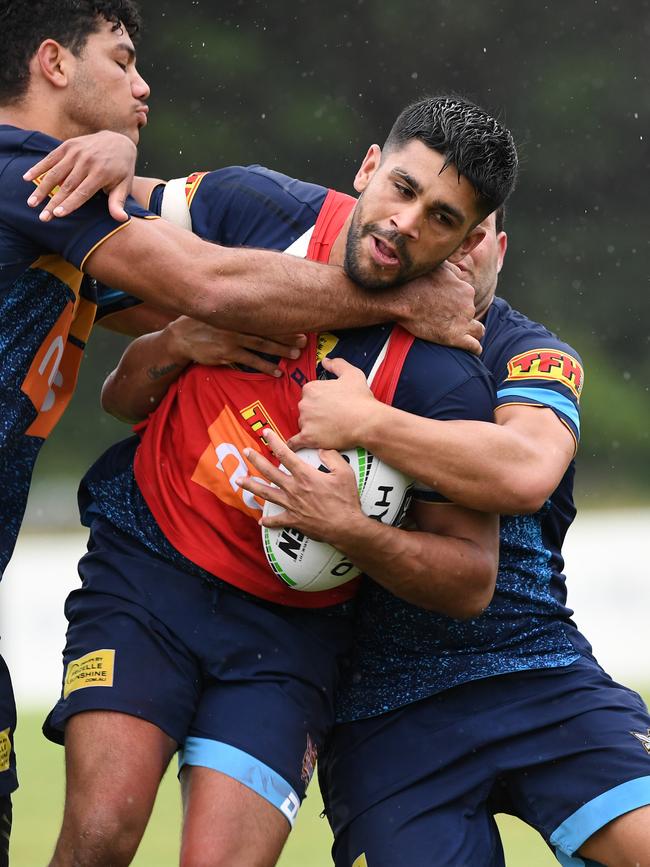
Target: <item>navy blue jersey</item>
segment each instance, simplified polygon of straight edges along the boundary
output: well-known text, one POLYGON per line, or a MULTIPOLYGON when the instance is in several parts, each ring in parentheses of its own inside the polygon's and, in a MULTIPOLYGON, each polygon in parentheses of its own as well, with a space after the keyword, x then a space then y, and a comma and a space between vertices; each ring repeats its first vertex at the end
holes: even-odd
MULTIPOLYGON (((98 195, 71 216, 44 224, 38 218, 38 212, 26 203, 35 186, 23 180, 22 175, 60 142, 43 134, 0 125, 0 483, 3 493, 0 509, 0 575, 11 555, 22 519, 36 454, 64 411, 73 391, 87 338, 95 319, 136 303, 133 298, 98 285, 83 275, 84 261, 100 243, 124 225, 110 218, 104 196, 98 195)), ((134 203, 129 203, 128 212, 142 216, 148 215, 134 203)))
MULTIPOLYGON (((207 174, 190 176, 185 189, 194 231, 211 241, 233 245, 285 250, 314 226, 328 191, 323 187, 301 182, 259 166, 226 168, 207 174)), ((392 403, 401 409, 436 419, 465 418, 492 421, 495 395, 490 375, 479 360, 465 352, 415 340, 406 358, 392 403)), ((181 555, 173 550, 157 526, 135 484, 131 463, 134 446, 129 444, 111 449, 88 473, 82 487, 82 512, 86 510, 86 523, 97 510, 124 531, 132 534, 158 554, 180 564, 181 555)), ((325 355, 340 356, 369 373, 390 332, 390 325, 320 335, 319 360, 325 355)), ((161 208, 162 191, 159 187, 153 194, 150 205, 155 211, 161 208)), ((195 571, 197 567, 185 561, 187 570, 195 571)))
MULTIPOLYGON (((285 250, 308 229, 313 227, 328 190, 321 186, 296 180, 269 169, 256 165, 247 167, 232 166, 211 172, 196 173, 188 177, 185 187, 185 192, 191 215, 193 232, 201 237, 226 246, 244 246, 275 250, 285 250)), ((159 185, 152 193, 149 206, 154 213, 161 214, 164 185, 159 185)))
MULTIPOLYGON (((574 470, 573 461, 557 489, 537 514, 501 517, 499 573, 494 598, 482 616, 464 622, 423 610, 394 597, 373 582, 366 581, 361 592, 354 659, 340 695, 339 718, 347 721, 379 714, 469 681, 521 670, 565 666, 589 647, 570 619, 573 612, 567 608, 561 549, 565 535, 575 515, 572 493, 574 470)), ((524 404, 551 408, 579 441, 579 401, 583 380, 582 364, 575 351, 546 329, 511 308, 503 299, 495 298, 486 317, 482 359, 497 382, 497 405, 524 404)))

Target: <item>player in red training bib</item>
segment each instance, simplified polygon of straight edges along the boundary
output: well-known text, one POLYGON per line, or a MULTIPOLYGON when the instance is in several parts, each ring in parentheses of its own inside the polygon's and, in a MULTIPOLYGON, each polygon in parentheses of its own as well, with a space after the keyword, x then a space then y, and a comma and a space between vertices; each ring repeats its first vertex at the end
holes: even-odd
MULTIPOLYGON (((237 472, 245 473, 248 449, 267 452, 259 433, 268 426, 287 438, 298 431, 296 407, 302 385, 323 373, 320 360, 334 351, 369 372, 390 337, 387 359, 394 375, 377 378, 378 395, 399 408, 431 418, 492 419, 494 395, 490 377, 476 357, 434 344, 406 341, 388 325, 310 337, 298 359, 280 363, 280 377, 186 364, 191 358, 178 353, 180 324, 132 346, 106 387, 105 399, 120 415, 143 419, 160 402, 137 439, 116 446, 85 476, 81 496, 84 519, 92 527, 89 551, 80 564, 83 587, 69 596, 63 695, 45 724, 49 737, 65 741, 68 770, 67 806, 57 853, 81 847, 90 809, 99 827, 117 829, 101 839, 105 853, 135 852, 166 764, 180 745, 185 814, 182 857, 191 864, 209 849, 216 864, 275 864, 332 721, 338 657, 346 652, 352 630, 347 592, 293 596, 264 565, 257 517, 261 512, 237 485, 237 472), (87 773, 79 772, 89 740, 100 758, 109 740, 113 749, 87 773), (125 791, 136 784, 139 796, 125 818, 125 791), (162 375, 153 383, 148 375, 154 366, 162 375)), ((357 203, 260 167, 224 169, 182 186, 194 189, 189 209, 193 231, 224 244, 260 246, 306 255, 310 233, 312 256, 340 266, 377 297, 449 257, 461 257, 484 236, 478 224, 506 195, 514 179, 516 158, 510 136, 495 120, 463 99, 442 98, 421 101, 401 114, 383 150, 372 146, 356 178, 357 203), (484 172, 487 161, 500 170, 484 172), (471 139, 481 147, 464 149, 471 139)), ((435 575, 423 601, 457 617, 482 608, 491 595, 496 567, 496 522, 493 516, 431 503, 429 490, 414 505, 418 532, 400 531, 435 575)))

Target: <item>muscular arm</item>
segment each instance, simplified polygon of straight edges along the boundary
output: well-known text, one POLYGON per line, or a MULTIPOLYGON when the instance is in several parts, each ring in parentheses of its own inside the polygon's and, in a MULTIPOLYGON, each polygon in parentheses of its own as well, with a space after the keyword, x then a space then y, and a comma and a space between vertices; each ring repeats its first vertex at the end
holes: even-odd
POLYGON ((304 336, 294 335, 279 336, 277 341, 248 334, 220 330, 186 317, 180 317, 154 333, 148 333, 131 343, 126 349, 117 367, 107 378, 102 389, 102 406, 108 412, 123 421, 135 422, 143 419, 157 407, 169 387, 191 362, 209 365, 221 365, 236 362, 270 375, 277 375, 279 371, 275 363, 266 360, 253 352, 261 352, 275 356, 295 357, 304 343, 304 336))
POLYGON ((323 362, 339 378, 306 384, 300 406, 301 433, 289 442, 293 448, 319 445, 340 450, 359 444, 390 464, 428 485, 455 503, 473 509, 504 514, 519 514, 537 511, 560 482, 574 454, 575 442, 570 432, 551 409, 526 405, 503 406, 496 410, 496 424, 465 420, 443 421, 421 418, 376 401, 369 390, 362 373, 341 359, 323 362))
POLYGON ((142 420, 157 407, 169 387, 181 374, 192 360, 178 351, 172 338, 173 332, 169 326, 162 330, 144 335, 130 345, 123 355, 117 368, 109 374, 102 387, 101 404, 104 410, 123 422, 134 423, 142 420))
POLYGON ((421 467, 417 474, 420 479, 451 500, 471 508, 508 514, 532 513, 538 510, 559 484, 574 454, 575 442, 569 431, 549 408, 519 405, 498 408, 495 415, 497 424, 465 421, 429 421, 397 411, 386 428, 387 419, 374 418, 365 447, 408 474, 421 467), (376 425, 383 421, 383 438, 376 425), (383 440, 389 430, 389 443, 383 440))
MULTIPOLYGON (((359 290, 340 270, 267 251, 227 249, 188 237, 187 233, 158 221, 132 220, 90 254, 84 268, 92 275, 176 316, 182 313, 225 329, 263 334, 300 332, 367 325, 387 321, 399 322, 419 337, 480 353, 481 324, 474 320, 473 289, 445 266, 405 287, 376 295, 359 290)), ((41 176, 39 187, 30 195, 29 204, 38 209, 50 193, 54 194, 46 207, 47 219, 68 215, 100 189, 110 191, 110 211, 118 221, 127 219, 122 204, 133 182, 133 192, 144 205, 158 180, 142 178, 133 180, 136 149, 123 135, 106 132, 67 140, 24 174, 25 181, 41 176)))
POLYGON ((487 606, 493 596, 498 564, 498 517, 450 505, 415 503, 411 511, 417 530, 406 530, 382 524, 363 515, 360 510, 330 533, 329 543, 344 553, 358 567, 393 594, 419 607, 436 611, 458 619, 477 617, 487 606))
MULTIPOLYGON (((407 287, 374 294, 361 290, 346 277, 342 269, 268 251, 245 249, 231 249, 208 243, 162 220, 133 219, 98 246, 86 260, 85 270, 105 283, 127 292, 171 313, 182 313, 221 328, 267 334, 312 331, 351 327, 397 320, 418 335, 435 340, 440 328, 440 303, 432 289, 438 277, 434 274, 419 278, 407 287)), ((458 279, 456 314, 463 305, 464 287, 471 288, 458 279)), ((477 341, 467 334, 466 341, 472 344, 477 341)))
POLYGON ((165 327, 173 318, 170 314, 160 310, 147 304, 138 304, 127 309, 103 317, 97 324, 101 327, 119 334, 135 337, 157 331, 165 327))
POLYGON ((416 503, 412 513, 418 529, 413 531, 388 526, 367 517, 361 512, 354 476, 347 463, 335 452, 323 452, 320 457, 331 472, 323 473, 307 465, 292 453, 272 431, 263 433, 276 455, 291 472, 290 476, 274 467, 259 453, 249 449, 247 456, 259 472, 278 487, 272 488, 248 477, 241 482, 244 488, 283 507, 284 513, 262 519, 265 526, 290 526, 311 537, 330 543, 347 555, 354 564, 391 592, 416 605, 462 619, 476 616, 488 605, 493 593, 498 563, 498 517, 453 506, 416 503))

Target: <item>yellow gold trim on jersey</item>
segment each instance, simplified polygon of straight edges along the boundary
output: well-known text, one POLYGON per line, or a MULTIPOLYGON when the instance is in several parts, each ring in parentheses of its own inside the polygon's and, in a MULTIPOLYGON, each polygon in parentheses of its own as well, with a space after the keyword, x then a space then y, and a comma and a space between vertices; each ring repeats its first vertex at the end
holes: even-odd
POLYGON ((190 207, 200 185, 204 178, 209 173, 204 171, 205 172, 195 172, 189 175, 187 178, 185 186, 185 194, 188 207, 190 207))
MULTIPOLYGON (((32 182, 38 187, 42 182, 47 174, 47 171, 36 178, 34 178, 32 182)), ((60 190, 60 186, 57 185, 47 194, 49 198, 53 198, 60 190)))
POLYGON ((57 254, 48 254, 41 257, 30 266, 31 268, 46 271, 67 285, 72 291, 78 298, 83 276, 82 272, 73 265, 69 263, 57 254))
POLYGON ((339 342, 339 338, 333 334, 325 332, 318 335, 316 351, 316 356, 317 364, 321 363, 323 359, 331 353, 339 342))
POLYGON ((93 302, 85 298, 79 297, 76 302, 73 315, 73 319, 70 326, 69 335, 85 344, 89 337, 94 323, 97 310, 97 305, 93 302))
POLYGON ((0 732, 0 773, 10 770, 12 747, 10 733, 12 729, 8 728, 0 732))
POLYGON ((81 271, 83 272, 86 263, 88 259, 97 248, 102 245, 105 241, 130 224, 131 218, 129 217, 127 221, 114 228, 114 229, 98 240, 86 254, 81 263, 81 271))
POLYGON ((89 653, 75 660, 70 661, 66 669, 63 691, 63 698, 66 699, 71 693, 80 689, 91 687, 112 687, 114 676, 115 649, 101 649, 89 653))
POLYGON ((573 356, 558 349, 540 348, 521 353, 508 361, 508 374, 506 381, 529 379, 555 380, 571 390, 575 396, 579 400, 583 385, 584 377, 584 371, 582 366, 573 356))
POLYGON ((363 853, 352 863, 351 867, 369 867, 367 859, 365 853, 363 853))
POLYGON ((240 414, 254 435, 267 446, 267 442, 262 435, 262 430, 266 428, 270 428, 284 441, 285 439, 272 419, 270 415, 260 401, 256 401, 240 411, 240 414))

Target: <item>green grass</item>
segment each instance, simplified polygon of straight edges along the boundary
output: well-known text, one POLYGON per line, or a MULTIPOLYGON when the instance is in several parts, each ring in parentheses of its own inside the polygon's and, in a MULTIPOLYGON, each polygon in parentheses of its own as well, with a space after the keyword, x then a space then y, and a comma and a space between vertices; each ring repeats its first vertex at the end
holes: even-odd
MULTIPOLYGON (((14 797, 14 826, 12 836, 11 867, 41 867, 46 864, 53 848, 62 814, 64 791, 63 749, 47 742, 39 732, 44 713, 23 713, 20 719, 16 742, 22 785, 14 797)), ((178 862, 180 818, 180 803, 177 780, 171 769, 164 779, 147 832, 133 863, 139 867, 172 867, 178 862)), ((291 835, 279 863, 280 867, 327 867, 332 864, 329 855, 331 836, 326 820, 319 817, 322 806, 318 789, 313 785, 300 813, 295 831, 291 835)), ((517 820, 500 815, 498 822, 502 832, 508 867, 557 867, 557 862, 537 834, 517 820)))

